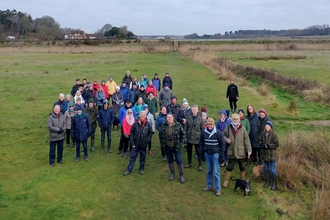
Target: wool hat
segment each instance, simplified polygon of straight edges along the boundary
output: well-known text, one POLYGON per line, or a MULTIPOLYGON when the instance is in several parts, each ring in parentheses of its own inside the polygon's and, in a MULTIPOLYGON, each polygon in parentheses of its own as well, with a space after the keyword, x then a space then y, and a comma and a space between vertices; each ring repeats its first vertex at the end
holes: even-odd
POLYGON ((234 113, 233 115, 232 113, 232 119, 235 119, 240 120, 240 116, 238 114, 234 113))
POLYGON ((90 98, 88 102, 89 103, 94 103, 94 99, 92 98, 90 98))
POLYGON ((164 87, 168 86, 167 87, 170 85, 168 83, 164 83, 164 87))
POLYGON ((129 99, 128 99, 124 102, 127 103, 131 103, 133 102, 129 99))
POLYGON ((116 86, 116 89, 120 89, 120 87, 118 86, 116 86))
POLYGON ((226 115, 224 116, 227 117, 227 113, 226 110, 222 110, 218 113, 221 115, 222 114, 226 115))
POLYGON ((207 113, 203 112, 201 114, 203 118, 203 116, 207 117, 207 113))
POLYGON ((83 107, 81 105, 77 105, 75 108, 76 111, 81 110, 83 110, 83 107))
POLYGON ((273 125, 271 121, 266 121, 266 124, 264 125, 269 125, 272 129, 273 127, 273 125))
POLYGON ((186 98, 183 98, 183 105, 187 104, 188 106, 188 102, 186 98))
POLYGON ((132 82, 132 86, 134 85, 138 85, 137 84, 136 82, 132 82))
POLYGON ((149 95, 151 93, 154 95, 153 91, 149 91, 148 94, 149 95))
POLYGON ((140 88, 144 88, 144 87, 143 83, 141 86, 140 84, 140 88))
POLYGON ((110 76, 109 79, 112 78, 113 80, 113 76, 110 76))
POLYGON ((261 108, 262 109, 259 109, 258 113, 264 113, 266 116, 266 112, 265 109, 261 108))
POLYGON ((103 102, 103 104, 108 104, 108 100, 106 99, 104 99, 103 102))
POLYGON ((242 112, 244 115, 244 110, 243 109, 239 109, 238 112, 238 113, 242 112))
POLYGON ((204 106, 201 108, 201 112, 207 112, 206 107, 204 106))
POLYGON ((107 81, 103 80, 102 79, 102 83, 107 81))
POLYGON ((122 84, 127 84, 127 82, 125 81, 123 81, 122 84))

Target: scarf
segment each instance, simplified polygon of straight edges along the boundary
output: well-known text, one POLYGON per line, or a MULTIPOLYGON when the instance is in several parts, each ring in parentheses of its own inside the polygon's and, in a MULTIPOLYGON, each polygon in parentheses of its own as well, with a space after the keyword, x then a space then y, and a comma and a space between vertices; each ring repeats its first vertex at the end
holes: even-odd
POLYGON ((241 122, 245 117, 243 114, 242 117, 240 117, 241 122))
POLYGON ((212 127, 214 128, 211 130, 210 130, 207 128, 206 127, 204 131, 208 134, 209 134, 209 137, 207 138, 209 138, 214 134, 217 132, 216 127, 212 127))
POLYGON ((138 121, 141 125, 141 130, 143 130, 146 124, 146 121, 148 120, 141 121, 139 117, 138 121))
POLYGON ((126 115, 126 121, 129 125, 133 125, 133 124, 135 121, 134 115, 132 113, 130 117, 130 115, 126 115))

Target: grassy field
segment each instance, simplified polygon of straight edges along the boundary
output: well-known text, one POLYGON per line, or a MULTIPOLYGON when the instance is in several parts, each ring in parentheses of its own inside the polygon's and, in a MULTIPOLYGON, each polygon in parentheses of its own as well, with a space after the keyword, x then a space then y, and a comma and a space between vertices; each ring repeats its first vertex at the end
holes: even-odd
MULTIPOLYGON (((214 74, 203 66, 192 61, 185 56, 178 53, 156 54, 130 53, 55 54, 51 53, 3 53, 0 58, 0 81, 2 122, 0 126, 0 174, 0 214, 2 219, 162 219, 226 219, 230 216, 236 219, 306 219, 309 215, 308 208, 313 197, 308 188, 298 200, 295 193, 264 190, 261 183, 252 183, 252 195, 245 199, 242 194, 233 192, 234 183, 222 191, 223 195, 218 199, 213 193, 205 193, 200 190, 205 186, 205 164, 203 173, 197 170, 197 160, 193 161, 193 168, 185 170, 186 184, 180 184, 178 179, 172 182, 167 181, 169 173, 166 163, 161 162, 157 133, 153 137, 154 156, 147 155, 146 173, 143 177, 139 175, 136 166, 131 176, 121 176, 129 162, 116 153, 100 155, 100 133, 97 129, 96 140, 96 152, 90 152, 89 161, 74 162, 75 152, 73 148, 64 150, 64 165, 57 165, 51 169, 48 164, 48 141, 47 118, 59 93, 70 93, 76 77, 87 78, 89 81, 107 79, 111 74, 117 83, 121 82, 126 70, 130 70, 132 75, 140 77, 144 72, 151 78, 156 71, 162 78, 168 70, 174 81, 174 94, 178 96, 181 105, 183 98, 187 98, 190 105, 207 106, 208 115, 217 119, 219 110, 229 108, 225 95, 228 82, 218 80, 214 74), (277 210, 283 210, 285 214, 279 214, 277 210)), ((306 103, 295 114, 286 110, 290 98, 277 96, 269 100, 257 94, 247 87, 240 87, 240 94, 239 108, 246 108, 247 104, 253 104, 258 108, 264 107, 272 117, 300 120, 296 123, 275 122, 281 138, 292 130, 316 131, 320 128, 304 124, 303 118, 312 112, 316 118, 322 118, 322 112, 328 116, 325 107, 306 103)), ((112 136, 114 153, 118 146, 119 131, 114 131, 112 136)), ((232 176, 238 177, 238 166, 232 176)), ((247 177, 251 178, 251 165, 247 177)), ((185 152, 182 159, 187 162, 185 152)))

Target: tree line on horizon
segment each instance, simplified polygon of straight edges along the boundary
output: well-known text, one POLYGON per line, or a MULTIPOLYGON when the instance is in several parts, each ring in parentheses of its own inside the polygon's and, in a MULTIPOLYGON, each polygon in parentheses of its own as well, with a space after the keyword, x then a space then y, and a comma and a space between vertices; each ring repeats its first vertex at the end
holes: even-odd
MULTIPOLYGON (((46 15, 40 18, 33 19, 31 15, 24 12, 18 11, 14 9, 12 10, 6 9, 8 10, 0 10, 0 40, 6 39, 9 35, 19 39, 28 39, 51 40, 63 40, 65 35, 75 31, 81 31, 80 29, 70 28, 61 28, 61 26, 55 19, 50 16, 46 15)), ((118 38, 120 39, 131 38, 135 36, 133 32, 128 30, 127 26, 117 27, 113 26, 110 24, 106 24, 101 28, 97 29, 93 34, 94 34, 96 38, 118 38)))

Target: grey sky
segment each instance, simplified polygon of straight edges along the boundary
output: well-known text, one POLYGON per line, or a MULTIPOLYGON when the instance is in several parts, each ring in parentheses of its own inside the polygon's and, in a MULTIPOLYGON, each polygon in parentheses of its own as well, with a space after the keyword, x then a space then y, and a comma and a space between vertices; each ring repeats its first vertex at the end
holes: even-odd
POLYGON ((253 29, 268 29, 275 30, 297 28, 304 28, 313 25, 330 24, 330 15, 329 17, 330 5, 329 0, 140 0, 136 1, 108 0, 55 0, 11 0, 0 3, 0 10, 15 9, 22 12, 26 12, 31 15, 33 19, 47 15, 51 16, 60 24, 62 28, 66 27, 78 29, 79 28, 88 33, 93 33, 107 23, 119 27, 126 25, 134 34, 141 35, 149 35, 153 34, 160 35, 182 35, 196 33, 200 35, 207 34, 223 33, 229 31, 253 29))

